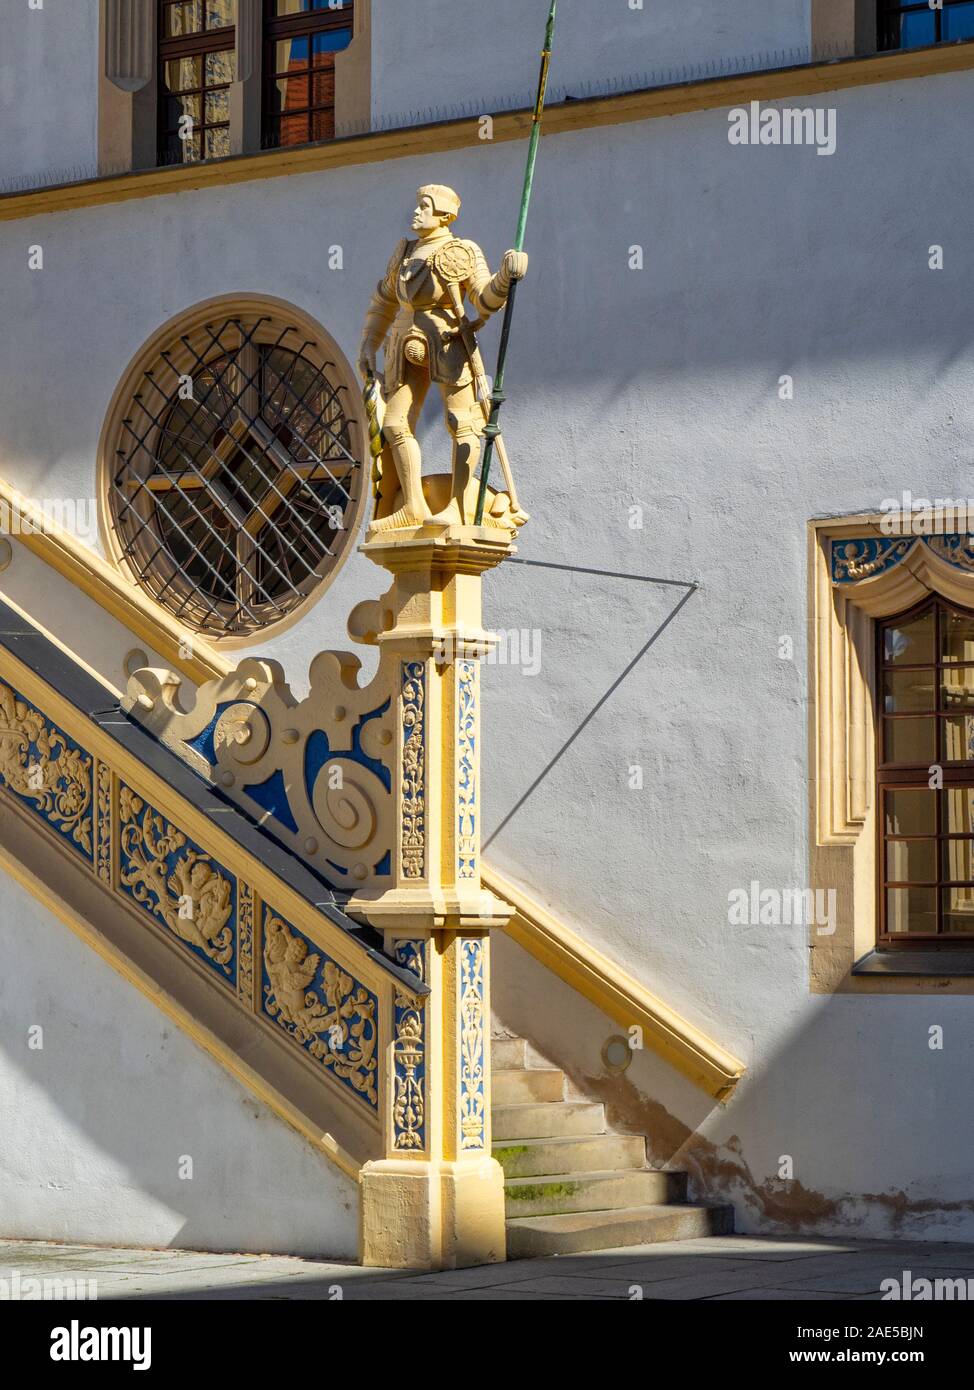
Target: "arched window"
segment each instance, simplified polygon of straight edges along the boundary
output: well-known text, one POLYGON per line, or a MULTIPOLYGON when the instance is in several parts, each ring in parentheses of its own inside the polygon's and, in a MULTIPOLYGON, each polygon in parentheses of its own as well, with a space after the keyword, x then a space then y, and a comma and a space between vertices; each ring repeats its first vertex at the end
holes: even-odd
POLYGON ((245 638, 292 617, 330 581, 352 544, 364 502, 361 418, 352 370, 321 328, 290 307, 264 300, 205 305, 164 329, 135 360, 117 391, 102 437, 101 460, 106 545, 123 571, 186 626, 213 637, 245 638))
POLYGON ((877 623, 878 801, 880 866, 879 941, 883 946, 971 945, 974 935, 974 612, 931 598, 903 615, 877 623))

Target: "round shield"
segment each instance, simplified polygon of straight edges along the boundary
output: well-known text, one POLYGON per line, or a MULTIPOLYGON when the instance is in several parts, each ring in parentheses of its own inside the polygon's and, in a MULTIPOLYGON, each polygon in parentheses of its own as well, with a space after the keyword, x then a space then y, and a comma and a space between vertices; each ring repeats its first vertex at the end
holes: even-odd
POLYGON ((434 263, 437 273, 448 282, 458 283, 470 277, 474 270, 476 262, 474 253, 469 245, 457 238, 446 244, 434 257, 434 263))

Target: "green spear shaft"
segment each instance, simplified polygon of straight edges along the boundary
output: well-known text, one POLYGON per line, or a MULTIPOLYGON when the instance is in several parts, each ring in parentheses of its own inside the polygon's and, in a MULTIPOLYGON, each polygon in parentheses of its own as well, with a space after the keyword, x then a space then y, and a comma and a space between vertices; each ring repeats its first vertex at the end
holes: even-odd
MULTIPOLYGON (((494 386, 491 396, 491 411, 483 432, 486 441, 475 518, 475 525, 482 525, 489 473, 496 439, 500 432, 498 421, 502 405, 506 398, 504 390, 504 375, 518 281, 512 281, 508 295, 502 326, 494 386)), ((552 0, 547 23, 536 104, 534 110, 515 245, 517 251, 522 251, 531 196, 545 101, 549 67, 551 60, 556 9, 556 0, 552 0)))

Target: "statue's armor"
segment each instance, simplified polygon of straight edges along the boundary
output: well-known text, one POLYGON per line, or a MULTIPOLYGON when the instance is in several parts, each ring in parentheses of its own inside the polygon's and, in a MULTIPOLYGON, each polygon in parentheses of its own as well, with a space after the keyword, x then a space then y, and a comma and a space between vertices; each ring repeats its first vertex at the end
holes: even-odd
POLYGON ((447 333, 456 332, 458 321, 448 285, 451 277, 471 304, 479 319, 485 319, 503 305, 508 290, 502 274, 492 277, 480 246, 446 235, 423 242, 401 239, 371 300, 365 326, 365 341, 376 351, 385 339, 383 382, 386 399, 404 382, 406 360, 424 361, 431 381, 454 388, 471 383, 473 375, 467 350, 459 337, 446 338, 447 333), (468 272, 462 279, 445 275, 442 262, 463 265, 468 272), (428 254, 416 254, 419 247, 428 254))

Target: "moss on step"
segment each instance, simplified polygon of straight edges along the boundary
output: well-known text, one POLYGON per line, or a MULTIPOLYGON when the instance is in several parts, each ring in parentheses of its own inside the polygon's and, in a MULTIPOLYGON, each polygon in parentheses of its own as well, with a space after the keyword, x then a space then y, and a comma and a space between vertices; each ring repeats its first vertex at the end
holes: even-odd
POLYGON ((492 1156, 500 1165, 505 1172, 507 1171, 507 1164, 513 1162, 528 1150, 526 1145, 510 1146, 502 1147, 494 1146, 492 1149, 492 1156))
POLYGON ((571 1197, 579 1190, 581 1185, 577 1183, 539 1183, 505 1187, 505 1196, 514 1201, 553 1200, 571 1197))

